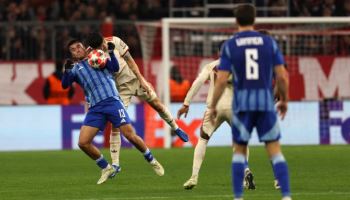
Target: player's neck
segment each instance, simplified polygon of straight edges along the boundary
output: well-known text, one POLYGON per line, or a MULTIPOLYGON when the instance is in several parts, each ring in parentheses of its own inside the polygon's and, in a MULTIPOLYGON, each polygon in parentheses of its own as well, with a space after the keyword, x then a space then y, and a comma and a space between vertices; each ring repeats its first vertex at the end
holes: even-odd
POLYGON ((238 29, 239 32, 248 31, 253 31, 254 30, 254 26, 239 26, 238 29))

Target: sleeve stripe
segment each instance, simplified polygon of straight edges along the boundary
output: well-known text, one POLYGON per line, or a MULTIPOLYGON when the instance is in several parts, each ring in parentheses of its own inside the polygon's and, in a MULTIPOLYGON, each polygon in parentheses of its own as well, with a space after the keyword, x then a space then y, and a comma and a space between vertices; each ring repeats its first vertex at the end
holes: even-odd
POLYGON ((125 57, 124 56, 129 50, 129 48, 127 48, 123 54, 122 53, 121 57, 125 57))
POLYGON ((232 58, 231 57, 230 53, 227 43, 224 48, 225 48, 225 52, 228 58, 232 58))

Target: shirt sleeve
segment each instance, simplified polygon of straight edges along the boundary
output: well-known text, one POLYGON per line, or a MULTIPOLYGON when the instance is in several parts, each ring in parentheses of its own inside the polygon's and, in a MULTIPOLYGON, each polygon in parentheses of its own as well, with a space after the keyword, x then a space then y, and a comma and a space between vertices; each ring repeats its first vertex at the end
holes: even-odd
POLYGON ((229 41, 226 41, 223 46, 221 50, 220 61, 220 63, 218 67, 218 70, 228 71, 232 73, 232 67, 231 69, 232 64, 231 59, 231 55, 229 47, 229 41))
POLYGON ((112 51, 108 54, 110 55, 110 59, 107 59, 106 67, 112 74, 119 71, 119 64, 117 59, 113 51, 112 51))
POLYGON ((61 84, 63 89, 65 89, 71 86, 74 81, 76 81, 76 78, 74 69, 76 65, 71 69, 69 70, 65 70, 65 72, 63 74, 61 84))
POLYGON ((210 75, 210 73, 212 69, 210 65, 211 64, 209 64, 205 66, 197 77, 192 84, 192 85, 188 92, 187 93, 186 97, 184 100, 184 105, 190 105, 191 102, 193 98, 197 93, 202 85, 209 79, 210 75))
POLYGON ((113 39, 115 46, 116 50, 118 51, 120 56, 122 57, 126 54, 129 49, 128 45, 122 40, 121 39, 117 37, 113 37, 113 39))
POLYGON ((285 63, 283 56, 278 46, 276 41, 272 38, 271 37, 273 49, 273 66, 284 65, 285 63))

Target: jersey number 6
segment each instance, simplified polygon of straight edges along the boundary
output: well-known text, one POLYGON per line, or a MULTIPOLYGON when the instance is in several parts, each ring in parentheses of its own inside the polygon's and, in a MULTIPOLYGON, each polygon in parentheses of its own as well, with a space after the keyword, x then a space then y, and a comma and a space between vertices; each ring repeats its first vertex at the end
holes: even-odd
POLYGON ((257 62, 256 62, 258 58, 258 53, 257 49, 247 49, 245 50, 246 68, 246 79, 249 80, 258 80, 259 78, 259 67, 257 62))

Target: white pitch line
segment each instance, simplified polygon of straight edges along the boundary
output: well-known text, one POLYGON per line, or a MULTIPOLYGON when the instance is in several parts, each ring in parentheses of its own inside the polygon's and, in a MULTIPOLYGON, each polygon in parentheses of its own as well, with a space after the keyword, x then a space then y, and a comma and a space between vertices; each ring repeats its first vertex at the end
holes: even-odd
MULTIPOLYGON (((176 197, 174 196, 164 196, 136 197, 118 197, 98 198, 88 198, 76 199, 78 198, 70 199, 64 199, 67 200, 142 200, 151 199, 149 200, 156 199, 169 199, 178 198, 197 199, 208 198, 212 199, 221 198, 231 198, 234 196, 230 194, 231 195, 205 195, 189 196, 185 196, 181 197, 181 196, 176 197)), ((296 193, 292 193, 292 196, 316 196, 341 195, 350 195, 350 192, 338 192, 331 191, 327 192, 314 192, 296 193)), ((249 196, 262 196, 267 197, 272 196, 276 196, 276 194, 251 194, 250 192, 249 196)))

